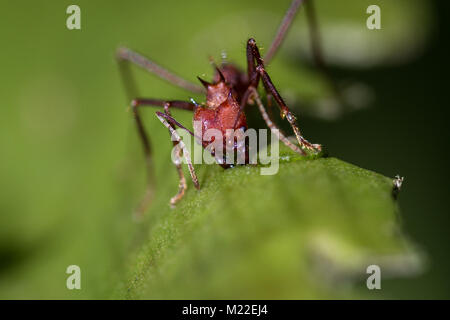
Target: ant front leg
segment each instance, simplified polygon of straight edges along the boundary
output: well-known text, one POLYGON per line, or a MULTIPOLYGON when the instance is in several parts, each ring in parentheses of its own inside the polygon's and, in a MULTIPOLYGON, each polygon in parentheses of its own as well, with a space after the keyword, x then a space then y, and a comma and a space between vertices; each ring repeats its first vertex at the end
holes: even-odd
POLYGON ((271 130, 271 132, 277 136, 277 138, 293 151, 302 155, 306 155, 305 151, 304 151, 296 145, 291 142, 273 122, 267 112, 261 100, 257 91, 257 90, 252 87, 252 98, 255 99, 257 105, 263 118, 267 125, 271 130))
POLYGON ((259 50, 254 39, 250 38, 247 44, 247 57, 251 57, 256 64, 249 69, 249 71, 254 70, 252 75, 250 77, 251 84, 250 85, 256 88, 257 84, 255 85, 251 82, 255 79, 261 78, 265 89, 267 93, 271 95, 278 105, 281 111, 281 117, 287 119, 291 126, 298 142, 301 147, 316 151, 321 151, 321 145, 317 144, 313 144, 307 141, 302 135, 298 126, 296 122, 296 118, 292 112, 289 109, 276 88, 265 69, 263 61, 260 55, 259 50))
MULTIPOLYGON (((168 101, 153 99, 133 99, 131 105, 137 129, 143 148, 147 170, 147 187, 145 195, 136 213, 140 216, 145 212, 149 205, 153 196, 153 184, 154 179, 153 174, 153 167, 151 150, 150 141, 139 112, 140 107, 156 106, 157 107, 164 107, 165 112, 170 115, 170 108, 176 108, 191 111, 194 109, 195 105, 189 102, 181 101, 168 101)), ((177 161, 176 166, 180 181, 180 199, 186 188, 186 184, 183 172, 180 165, 177 161)), ((180 157, 181 150, 176 146, 178 142, 174 141, 174 145, 176 148, 176 157, 180 157)))
POLYGON ((295 152, 300 153, 298 154, 307 155, 304 151, 296 145, 292 143, 283 131, 275 125, 272 119, 273 118, 272 109, 272 98, 271 94, 266 94, 267 106, 267 111, 264 106, 256 89, 255 90, 252 86, 251 89, 253 96, 252 96, 255 100, 261 114, 268 127, 277 135, 278 139, 295 152))
POLYGON ((170 202, 172 209, 176 203, 182 199, 187 188, 186 180, 185 180, 181 165, 181 153, 185 159, 194 185, 196 189, 200 189, 198 178, 195 172, 195 170, 191 161, 190 154, 181 138, 175 130, 175 126, 185 130, 194 137, 194 134, 188 129, 175 120, 170 114, 167 107, 165 109, 165 113, 160 112, 156 112, 156 115, 158 118, 169 131, 171 135, 175 149, 175 164, 180 178, 179 191, 175 196, 171 198, 170 202))

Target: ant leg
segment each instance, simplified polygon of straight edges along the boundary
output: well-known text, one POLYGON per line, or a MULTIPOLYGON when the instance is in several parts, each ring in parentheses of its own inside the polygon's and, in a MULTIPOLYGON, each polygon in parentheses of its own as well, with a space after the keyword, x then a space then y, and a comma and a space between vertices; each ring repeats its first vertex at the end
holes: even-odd
POLYGON ((323 73, 327 73, 322 51, 320 35, 316 14, 314 1, 307 1, 305 7, 307 21, 309 29, 309 34, 312 53, 313 58, 316 65, 323 73))
POLYGON ((317 21, 314 1, 306 1, 305 9, 309 31, 310 43, 314 62, 317 67, 323 75, 329 86, 334 96, 341 104, 345 106, 344 99, 337 83, 333 76, 332 76, 323 56, 323 52, 321 42, 319 29, 317 21))
POLYGON ((293 0, 281 23, 273 40, 264 58, 267 65, 276 53, 285 37, 300 6, 305 1, 305 6, 307 23, 310 30, 311 47, 316 65, 320 68, 324 68, 324 62, 320 42, 320 36, 316 18, 313 0, 293 0))
POLYGON ((248 45, 251 49, 252 55, 256 62, 255 72, 259 74, 262 80, 264 86, 267 93, 271 95, 277 103, 281 110, 281 116, 283 119, 286 118, 290 124, 299 143, 302 148, 306 148, 311 150, 320 151, 322 147, 318 144, 312 144, 305 139, 302 135, 297 125, 295 116, 289 109, 278 92, 265 69, 263 61, 260 55, 259 50, 254 39, 250 38, 248 41, 248 45))
POLYGON ((295 152, 296 152, 302 155, 306 155, 305 151, 304 151, 296 145, 291 142, 273 122, 270 117, 267 113, 265 108, 261 101, 261 100, 258 93, 256 89, 252 88, 252 97, 256 102, 264 120, 269 128, 270 128, 272 133, 276 135, 278 139, 284 143, 284 144, 295 152))
POLYGON ((269 128, 272 126, 276 129, 278 129, 279 135, 279 139, 295 152, 303 155, 304 151, 300 149, 297 145, 293 144, 290 139, 286 137, 286 135, 281 128, 277 127, 273 122, 272 103, 272 99, 273 99, 271 94, 266 94, 267 106, 267 113, 266 109, 262 103, 258 93, 255 89, 255 95, 256 93, 255 99, 262 116, 269 128))
POLYGON ((306 153, 300 148, 291 142, 285 135, 281 129, 276 126, 272 120, 271 114, 272 100, 272 95, 269 93, 267 93, 268 108, 270 114, 267 113, 265 108, 261 101, 258 93, 254 86, 250 85, 244 94, 240 105, 240 109, 237 116, 235 121, 234 128, 236 128, 236 124, 240 114, 247 103, 250 99, 255 99, 257 105, 264 120, 266 124, 277 137, 281 141, 288 147, 294 151, 302 155, 306 155, 306 153))
POLYGON ((314 63, 323 75, 337 100, 344 104, 342 95, 336 82, 330 73, 323 56, 323 50, 321 45, 320 32, 317 21, 314 0, 293 0, 279 27, 277 33, 264 57, 265 64, 267 65, 272 59, 276 53, 285 37, 290 26, 302 2, 305 2, 306 21, 308 25, 310 42, 314 63))
MULTIPOLYGON (((264 113, 266 113, 269 120, 273 123, 273 113, 272 109, 273 105, 273 98, 271 94, 270 93, 266 93, 267 107, 267 112, 264 113)), ((283 131, 281 128, 277 127, 277 128, 283 135, 287 136, 283 131)), ((256 90, 256 92, 259 98, 259 95, 256 90)), ((264 108, 264 111, 266 111, 266 108, 264 108)), ((262 103, 261 105, 264 107, 264 106, 262 103)), ((290 142, 289 138, 288 141, 290 142)), ((263 116, 264 118, 264 115, 263 116)))
POLYGON ((196 189, 200 189, 200 187, 196 173, 190 158, 190 155, 183 141, 176 131, 174 126, 177 126, 185 130, 193 136, 195 135, 189 130, 174 119, 170 114, 156 111, 156 115, 158 118, 169 131, 174 142, 174 144, 177 149, 175 150, 176 154, 176 166, 180 175, 180 187, 179 191, 175 196, 171 198, 170 202, 172 207, 184 196, 185 191, 187 187, 181 167, 181 161, 180 157, 181 151, 187 163, 190 174, 193 182, 196 189))
MULTIPOLYGON (((131 104, 134 118, 140 139, 143 147, 146 165, 147 177, 147 185, 145 195, 138 208, 137 213, 138 216, 142 216, 148 207, 152 199, 154 192, 153 188, 154 182, 153 165, 151 147, 147 132, 146 131, 139 113, 140 107, 147 106, 163 106, 168 111, 170 107, 187 110, 194 110, 195 105, 191 103, 183 101, 166 101, 154 99, 138 99, 133 99, 131 104)), ((182 179, 180 176, 180 184, 182 179)))
POLYGON ((124 47, 120 47, 117 51, 117 59, 120 61, 125 61, 133 63, 169 82, 177 86, 194 93, 205 93, 205 89, 202 87, 188 81, 171 72, 145 57, 136 52, 124 47))
POLYGON ((267 106, 268 115, 270 120, 274 119, 273 118, 273 103, 273 99, 271 94, 266 94, 267 106))
MULTIPOLYGON (((183 153, 183 150, 180 145, 179 141, 173 141, 175 159, 174 163, 179 177, 179 189, 177 194, 170 199, 170 204, 171 208, 174 208, 176 203, 183 197, 187 187, 186 179, 185 179, 182 167, 181 157, 183 153)), ((170 104, 164 104, 164 113, 171 117, 170 109, 170 104)), ((175 129, 173 124, 170 124, 173 129, 175 129)))
POLYGON ((271 60, 277 51, 285 37, 288 30, 291 25, 300 5, 305 0, 293 0, 280 25, 277 31, 277 33, 272 42, 264 58, 267 64, 271 60))
POLYGON ((177 194, 170 199, 170 205, 173 209, 174 208, 176 203, 183 197, 186 189, 187 189, 187 185, 182 168, 181 163, 182 149, 179 144, 175 141, 173 141, 173 142, 175 149, 175 158, 176 156, 175 164, 179 177, 179 189, 177 194))
POLYGON ((248 87, 244 93, 240 102, 240 107, 238 112, 236 116, 233 128, 236 128, 237 122, 243 110, 251 98, 252 88, 257 88, 259 83, 260 77, 259 73, 256 71, 255 60, 252 47, 250 44, 250 40, 247 43, 246 49, 247 65, 248 87))

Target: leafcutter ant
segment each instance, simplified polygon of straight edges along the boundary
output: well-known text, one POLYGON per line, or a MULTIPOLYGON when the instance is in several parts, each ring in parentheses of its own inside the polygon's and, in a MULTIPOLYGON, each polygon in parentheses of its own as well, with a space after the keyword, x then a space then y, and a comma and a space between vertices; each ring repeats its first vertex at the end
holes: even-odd
MULTIPOLYGON (((191 131, 172 117, 170 110, 174 108, 193 112, 193 120, 202 122, 203 129, 211 128, 218 129, 225 133, 225 129, 247 129, 247 123, 245 113, 245 107, 250 104, 256 103, 267 125, 283 143, 294 151, 302 155, 306 155, 305 148, 318 153, 322 147, 318 144, 312 144, 303 137, 297 124, 295 116, 286 104, 267 72, 265 66, 274 56, 281 44, 303 0, 293 0, 264 58, 261 57, 256 41, 252 38, 248 39, 246 48, 247 66, 246 72, 242 71, 239 67, 233 64, 224 62, 219 66, 215 66, 215 72, 211 83, 199 78, 202 86, 191 83, 132 50, 122 47, 118 49, 117 55, 123 78, 128 80, 130 76, 128 66, 130 62, 179 87, 195 93, 201 93, 206 95, 206 103, 198 104, 193 101, 166 100, 149 98, 130 97, 133 114, 138 132, 144 151, 147 167, 148 183, 146 195, 139 208, 140 213, 144 212, 152 196, 152 163, 150 142, 142 121, 140 114, 141 107, 154 106, 163 108, 163 112, 156 110, 156 115, 175 139, 173 142, 178 158, 187 153, 183 142, 177 137, 176 128, 180 128, 194 135, 191 131), (296 139, 295 144, 277 129, 275 124, 271 119, 260 99, 257 89, 260 82, 263 84, 268 100, 274 100, 280 109, 281 117, 289 122, 296 139)), ((319 45, 312 0, 306 2, 307 17, 310 30, 313 56, 318 67, 323 66, 319 45)), ((182 168, 181 161, 174 161, 179 177, 179 189, 177 194, 171 198, 170 203, 173 207, 184 196, 187 185, 182 168)), ((185 157, 194 186, 199 189, 200 185, 190 158, 185 157)), ((200 143, 204 147, 210 142, 201 139, 200 143)), ((125 81, 125 85, 130 93, 130 81, 125 81)), ((219 162, 222 167, 229 168, 228 164, 219 162)))

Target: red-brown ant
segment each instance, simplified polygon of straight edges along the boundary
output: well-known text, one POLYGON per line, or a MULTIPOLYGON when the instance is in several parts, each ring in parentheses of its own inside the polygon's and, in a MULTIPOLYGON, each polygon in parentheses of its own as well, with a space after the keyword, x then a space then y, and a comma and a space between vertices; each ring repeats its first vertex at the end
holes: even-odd
MULTIPOLYGON (((151 147, 139 113, 139 108, 143 106, 158 106, 164 108, 164 112, 157 111, 156 115, 169 130, 172 136, 178 137, 174 128, 178 127, 188 131, 191 135, 195 135, 171 116, 170 109, 174 108, 192 111, 194 121, 201 121, 204 131, 209 128, 219 129, 225 134, 226 129, 248 128, 244 108, 255 101, 267 125, 278 137, 287 146, 299 154, 306 155, 304 149, 308 149, 318 152, 322 149, 319 144, 311 144, 303 137, 296 123, 296 118, 287 106, 269 76, 265 69, 265 64, 271 60, 279 47, 300 5, 303 0, 293 0, 263 61, 258 48, 254 39, 250 38, 247 42, 246 54, 247 58, 247 73, 243 71, 233 64, 223 62, 219 67, 215 66, 215 73, 212 83, 199 79, 203 87, 197 85, 183 79, 139 54, 127 48, 119 48, 117 54, 120 63, 123 76, 129 76, 129 70, 124 68, 124 63, 131 62, 168 81, 175 85, 192 92, 206 94, 206 102, 200 105, 194 102, 138 98, 134 98, 131 104, 139 135, 142 142, 146 159, 148 175, 148 184, 146 197, 142 203, 139 212, 144 212, 152 194, 152 188, 151 147), (294 144, 284 135, 278 131, 276 126, 270 118, 261 102, 257 89, 260 79, 264 86, 268 99, 274 99, 280 109, 282 118, 287 120, 292 128, 299 145, 294 144)), ((307 16, 311 30, 313 51, 316 61, 319 65, 323 64, 318 46, 314 16, 312 12, 312 0, 308 2, 307 16)), ((173 207, 183 196, 187 187, 180 160, 175 163, 180 180, 178 193, 169 201, 173 207)), ((173 142, 178 159, 184 151, 185 157, 187 152, 179 137, 173 142)), ((200 186, 192 164, 187 157, 189 170, 195 187, 199 190, 200 186)), ((211 141, 201 141, 204 148, 211 141)), ((130 83, 126 82, 127 89, 130 89, 130 83)), ((225 164, 220 163, 225 168, 229 167, 225 164)))

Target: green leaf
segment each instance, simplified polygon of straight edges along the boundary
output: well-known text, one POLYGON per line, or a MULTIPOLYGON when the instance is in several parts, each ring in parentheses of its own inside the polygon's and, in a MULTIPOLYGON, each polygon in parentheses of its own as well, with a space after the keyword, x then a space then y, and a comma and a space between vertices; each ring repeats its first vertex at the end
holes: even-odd
POLYGON ((365 285, 366 268, 373 263, 380 266, 384 277, 410 275, 420 271, 422 265, 420 257, 400 231, 397 216, 397 205, 392 195, 393 184, 391 179, 333 158, 303 158, 283 148, 279 172, 270 176, 260 176, 260 167, 244 166, 224 170, 218 166, 199 166, 202 187, 199 192, 191 188, 175 210, 169 209, 167 198, 165 206, 158 205, 147 214, 152 223, 148 241, 129 261, 130 269, 126 280, 116 292, 117 297, 161 299, 170 298, 225 298, 269 299, 365 297, 356 290, 340 290, 350 284, 365 285))

